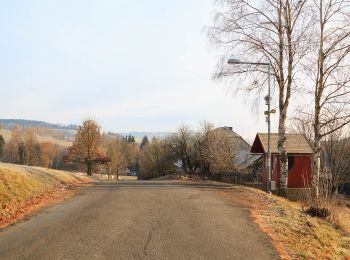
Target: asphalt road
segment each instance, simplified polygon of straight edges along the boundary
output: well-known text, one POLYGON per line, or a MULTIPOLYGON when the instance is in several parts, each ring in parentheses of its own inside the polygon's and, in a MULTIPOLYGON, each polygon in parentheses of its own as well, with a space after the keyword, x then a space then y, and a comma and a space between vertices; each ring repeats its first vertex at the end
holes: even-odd
POLYGON ((46 208, 13 226, 0 231, 0 259, 7 259, 243 259, 278 259, 276 253, 267 236, 260 232, 249 216, 249 212, 217 195, 213 190, 226 188, 226 185, 205 184, 178 184, 170 182, 133 181, 135 182, 107 183, 97 183, 91 187, 81 187, 77 196, 61 204, 46 208))

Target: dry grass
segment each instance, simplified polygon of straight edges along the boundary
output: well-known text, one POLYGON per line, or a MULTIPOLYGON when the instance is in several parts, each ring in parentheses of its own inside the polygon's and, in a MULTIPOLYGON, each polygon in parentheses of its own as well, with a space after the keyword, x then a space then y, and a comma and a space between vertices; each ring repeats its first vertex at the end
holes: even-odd
POLYGON ((178 174, 169 174, 171 175, 167 175, 159 177, 153 178, 152 181, 159 181, 172 180, 183 181, 196 182, 200 182, 202 181, 200 177, 198 175, 194 175, 178 174))
POLYGON ((136 176, 120 176, 120 180, 125 181, 135 181, 139 178, 136 176))
MULTIPOLYGON (((72 144, 72 142, 55 138, 50 136, 44 136, 36 135, 38 142, 47 142, 51 143, 56 144, 63 147, 70 147, 72 144)), ((2 135, 5 140, 5 142, 8 142, 11 138, 11 131, 9 130, 4 129, 0 129, 0 134, 2 135)))
POLYGON ((339 227, 347 233, 350 234, 350 196, 342 196, 338 198, 338 205, 335 212, 332 217, 332 222, 339 226, 339 227))
POLYGON ((253 217, 256 222, 271 238, 274 244, 284 259, 345 259, 350 256, 350 222, 350 209, 340 205, 337 213, 333 214, 333 218, 324 220, 323 219, 315 218, 305 214, 300 203, 290 201, 273 195, 269 195, 262 191, 251 188, 239 186, 235 186, 225 191, 218 192, 223 196, 250 209, 253 217))
POLYGON ((72 142, 64 140, 58 139, 52 138, 54 137, 46 136, 37 136, 38 141, 41 142, 48 142, 64 147, 68 147, 72 146, 72 142))
MULTIPOLYGON (((120 175, 119 177, 119 181, 134 181, 138 180, 138 177, 136 176, 130 176, 120 175)), ((95 178, 102 181, 108 181, 108 175, 104 174, 94 174, 94 178, 95 178)), ((116 179, 114 179, 114 175, 110 175, 110 177, 109 181, 116 181, 116 179)))
POLYGON ((5 221, 12 218, 30 202, 34 200, 42 197, 51 192, 51 193, 58 189, 63 189, 71 185, 89 181, 86 177, 80 176, 65 172, 37 167, 33 167, 16 165, 0 163, 0 222, 5 221))
POLYGON ((11 139, 11 131, 9 130, 4 129, 0 129, 0 135, 2 135, 6 143, 7 142, 11 139))

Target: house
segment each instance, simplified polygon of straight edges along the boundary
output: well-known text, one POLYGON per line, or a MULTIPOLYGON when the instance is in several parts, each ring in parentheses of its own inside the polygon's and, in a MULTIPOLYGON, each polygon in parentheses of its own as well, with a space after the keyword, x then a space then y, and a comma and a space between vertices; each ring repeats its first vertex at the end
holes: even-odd
MULTIPOLYGON (((312 156, 313 152, 311 147, 306 138, 303 134, 286 134, 285 146, 288 157, 288 188, 301 188, 305 187, 305 184, 310 183, 312 175, 312 156)), ((268 142, 268 134, 264 133, 258 133, 251 148, 251 154, 262 154, 262 165, 261 174, 263 183, 267 183, 266 165, 266 161, 268 142)), ((271 153, 271 180, 276 182, 277 189, 280 185, 280 163, 278 153, 278 134, 274 133, 270 135, 271 137, 271 145, 270 149, 271 153)))
POLYGON ((241 173, 247 175, 245 176, 250 177, 252 182, 260 182, 261 180, 262 157, 262 155, 256 154, 252 154, 254 155, 249 155, 249 157, 243 162, 237 166, 237 170, 241 173))
POLYGON ((228 126, 223 126, 225 127, 219 127, 212 130, 214 132, 219 132, 228 136, 232 139, 236 149, 235 154, 236 152, 234 163, 236 166, 240 165, 246 161, 250 156, 250 151, 251 147, 240 135, 233 131, 233 128, 228 126))

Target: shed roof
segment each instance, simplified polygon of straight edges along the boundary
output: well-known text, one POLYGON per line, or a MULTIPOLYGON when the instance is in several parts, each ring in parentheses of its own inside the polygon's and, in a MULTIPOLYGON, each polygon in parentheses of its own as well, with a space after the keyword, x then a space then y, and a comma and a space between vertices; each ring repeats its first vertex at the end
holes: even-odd
MULTIPOLYGON (((313 152, 311 147, 304 134, 297 133, 295 134, 286 134, 286 140, 285 142, 286 152, 290 154, 312 154, 313 152)), ((253 145, 251 149, 251 153, 259 154, 262 153, 267 152, 268 142, 268 133, 258 133, 254 141, 253 145)), ((271 133, 271 153, 278 153, 278 133, 271 133)))

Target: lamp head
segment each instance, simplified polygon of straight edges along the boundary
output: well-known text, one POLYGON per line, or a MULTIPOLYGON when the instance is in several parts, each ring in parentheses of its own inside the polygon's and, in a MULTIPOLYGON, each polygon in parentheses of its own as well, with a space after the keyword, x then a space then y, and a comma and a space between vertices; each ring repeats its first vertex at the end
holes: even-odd
POLYGON ((228 59, 227 63, 231 65, 237 64, 241 64, 241 61, 239 59, 233 58, 229 58, 231 59, 228 59))
POLYGON ((266 105, 268 105, 270 103, 271 99, 272 98, 268 95, 267 94, 264 98, 266 105))

